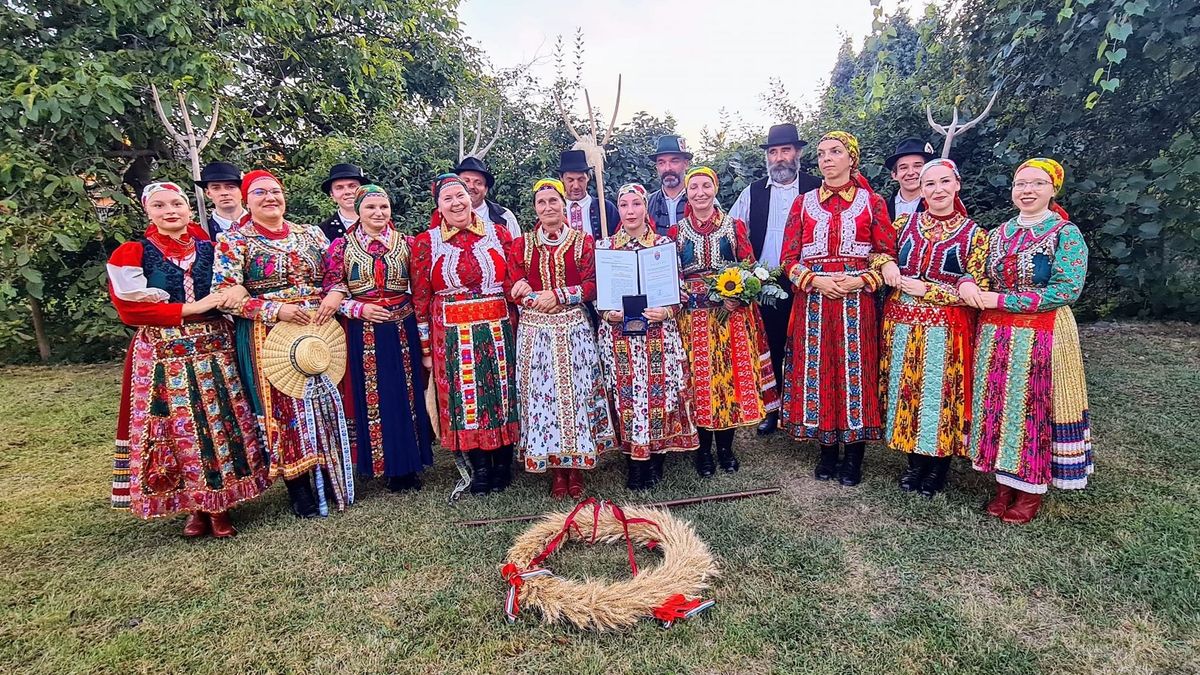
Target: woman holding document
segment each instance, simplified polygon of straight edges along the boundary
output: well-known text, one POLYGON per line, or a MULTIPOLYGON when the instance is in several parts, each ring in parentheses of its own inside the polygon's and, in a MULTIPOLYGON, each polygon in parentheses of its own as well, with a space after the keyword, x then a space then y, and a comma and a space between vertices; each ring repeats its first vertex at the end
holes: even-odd
MULTIPOLYGON (((635 490, 650 489, 661 479, 663 462, 666 452, 695 450, 699 444, 688 393, 689 371, 681 337, 674 318, 678 307, 678 292, 673 293, 677 303, 666 306, 656 306, 651 300, 664 293, 661 284, 647 284, 642 297, 646 305, 641 323, 634 316, 626 317, 621 304, 614 303, 608 269, 597 269, 597 281, 602 290, 596 303, 602 319, 598 336, 600 355, 609 389, 613 393, 620 446, 629 457, 628 488, 635 490)), ((621 228, 611 237, 596 244, 597 260, 604 258, 604 251, 641 251, 665 245, 671 253, 672 239, 656 234, 647 216, 646 191, 642 185, 626 184, 617 191, 621 228)), ((680 282, 676 271, 674 283, 680 282)))
POLYGON ((697 167, 688 172, 685 178, 687 197, 685 216, 666 233, 677 242, 687 297, 680 323, 693 377, 692 391, 700 444, 695 457, 696 472, 704 478, 715 472, 712 450, 715 437, 717 458, 726 473, 738 471, 739 463, 732 449, 736 427, 757 425, 770 412, 778 410, 779 399, 761 317, 756 306, 737 300, 712 301, 708 282, 724 271, 754 258, 745 223, 730 217, 715 202, 719 179, 710 167, 697 167))

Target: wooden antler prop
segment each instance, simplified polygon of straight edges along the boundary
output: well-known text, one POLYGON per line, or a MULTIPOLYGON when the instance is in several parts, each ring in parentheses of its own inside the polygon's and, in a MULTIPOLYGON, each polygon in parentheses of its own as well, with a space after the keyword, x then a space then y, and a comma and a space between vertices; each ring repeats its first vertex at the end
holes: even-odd
MULTIPOLYGON (((209 125, 203 136, 197 136, 193 124, 185 96, 182 92, 178 93, 179 114, 182 119, 184 133, 180 133, 171 123, 162 105, 159 93, 156 86, 151 83, 151 91, 154 105, 158 118, 174 141, 183 148, 188 155, 191 163, 193 181, 200 180, 200 154, 214 136, 219 119, 220 99, 214 99, 212 118, 209 125)), ((198 220, 207 228, 208 221, 203 191, 199 186, 194 186, 198 220)))
POLYGON ((502 108, 498 112, 496 125, 493 137, 481 150, 479 146, 483 138, 483 112, 482 107, 478 112, 474 135, 474 141, 469 152, 464 152, 465 144, 464 121, 463 110, 459 111, 459 163, 468 157, 474 157, 481 160, 493 146, 500 135, 502 127, 502 108))
POLYGON ((963 124, 958 124, 958 105, 954 106, 951 122, 947 125, 941 125, 934 122, 930 106, 926 105, 927 121, 934 131, 946 137, 945 138, 941 154, 941 158, 948 158, 953 141, 959 135, 973 127, 987 117, 999 93, 998 88, 992 95, 987 105, 980 115, 970 121, 963 124))
POLYGON ((622 87, 622 76, 619 75, 613 114, 603 138, 599 140, 597 122, 588 91, 584 90, 585 105, 587 105, 590 135, 581 135, 573 125, 563 106, 558 93, 554 93, 555 103, 561 116, 569 131, 576 140, 571 148, 584 151, 590 165, 594 167, 597 181, 597 193, 600 211, 601 233, 605 239, 609 236, 607 213, 605 207, 604 168, 606 153, 604 146, 611 140, 619 107, 622 87))

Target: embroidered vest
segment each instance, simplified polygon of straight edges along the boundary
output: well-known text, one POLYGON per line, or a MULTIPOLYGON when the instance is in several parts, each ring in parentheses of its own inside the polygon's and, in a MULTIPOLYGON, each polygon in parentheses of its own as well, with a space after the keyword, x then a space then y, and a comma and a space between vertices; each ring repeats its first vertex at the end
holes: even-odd
POLYGON ((352 297, 357 297, 376 290, 381 290, 399 294, 409 293, 409 268, 410 252, 405 238, 393 230, 389 239, 386 252, 377 257, 368 252, 353 232, 348 234, 344 240, 346 244, 343 262, 347 287, 352 297), (384 289, 378 289, 375 272, 377 264, 384 266, 384 289))
POLYGON ((986 267, 987 276, 996 292, 1023 292, 1041 289, 1048 285, 1053 272, 1053 266, 1059 233, 1068 221, 1059 220, 1051 225, 1048 230, 1040 235, 1031 236, 1027 228, 1016 226, 1015 219, 994 229, 989 236, 989 248, 986 267), (1006 236, 1006 230, 1013 224, 1015 231, 1012 236, 1006 236))
MULTIPOLYGON (((184 287, 184 270, 168 260, 149 240, 143 239, 142 267, 148 286, 166 291, 169 295, 169 303, 182 303, 187 302, 184 287)), ((191 272, 193 282, 194 298, 198 300, 210 294, 214 253, 214 248, 210 241, 196 240, 196 257, 192 265, 191 272)))
POLYGON ((816 260, 831 257, 867 258, 872 250, 872 242, 858 240, 858 232, 860 221, 865 220, 868 224, 871 218, 869 193, 864 189, 859 188, 847 209, 837 216, 829 212, 821 203, 818 196, 819 190, 814 189, 806 193, 803 198, 805 242, 802 247, 802 259, 807 260, 816 260), (831 250, 831 231, 836 228, 839 235, 836 249, 831 250))
POLYGON ((277 241, 247 233, 246 238, 247 245, 243 276, 243 284, 252 296, 257 297, 295 287, 297 277, 304 279, 306 284, 319 286, 324 252, 319 240, 306 230, 307 226, 293 225, 289 237, 277 241))
POLYGON ((524 248, 522 257, 527 279, 534 291, 551 290, 580 284, 579 268, 582 261, 585 233, 566 227, 565 239, 554 246, 539 244, 537 231, 526 233, 523 238, 524 248), (546 256, 553 260, 553 265, 547 264, 546 256))
POLYGON ((898 234, 897 248, 898 252, 897 262, 902 275, 941 283, 954 286, 965 273, 966 263, 972 236, 977 227, 973 220, 964 219, 956 231, 942 241, 935 242, 928 239, 921 231, 921 214, 917 213, 909 216, 898 234))
POLYGON ((690 217, 677 222, 677 241, 680 253, 680 265, 685 276, 697 276, 715 272, 740 262, 736 255, 736 233, 734 221, 728 214, 722 214, 722 221, 710 234, 701 234, 694 229, 690 217))

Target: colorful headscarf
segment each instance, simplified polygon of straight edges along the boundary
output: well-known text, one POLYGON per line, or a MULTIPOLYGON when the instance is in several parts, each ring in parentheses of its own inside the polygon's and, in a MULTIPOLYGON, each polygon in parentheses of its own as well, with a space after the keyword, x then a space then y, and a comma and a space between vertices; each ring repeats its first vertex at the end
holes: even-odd
POLYGON ((154 182, 146 185, 143 189, 140 199, 143 209, 145 209, 149 199, 153 195, 159 192, 166 191, 174 192, 181 195, 185 195, 183 190, 177 183, 166 181, 161 182, 154 182))
MULTIPOLYGON (((936 158, 926 163, 922 168, 919 175, 922 180, 927 171, 934 167, 941 166, 949 168, 955 177, 961 181, 961 176, 957 165, 953 160, 946 158, 936 158)), ((953 204, 953 210, 966 218, 968 214, 965 206, 960 197, 960 192, 955 194, 953 204)), ((926 203, 926 211, 929 205, 926 203)))
POLYGON ((544 189, 552 189, 556 191, 564 202, 566 202, 565 191, 565 185, 559 180, 551 178, 544 178, 537 181, 534 185, 532 190, 535 196, 539 192, 544 189))
MULTIPOLYGON (((195 240, 209 240, 207 232, 197 224, 193 222, 189 222, 184 233, 177 239, 165 235, 160 232, 155 224, 151 222, 145 231, 144 236, 149 240, 169 258, 176 260, 180 260, 195 251, 195 240)), ((145 210, 151 196, 160 192, 172 192, 185 197, 185 191, 177 183, 166 181, 150 183, 144 187, 140 198, 141 204, 145 210)))
POLYGON ((374 194, 381 195, 390 202, 390 197, 384 188, 373 184, 365 184, 359 186, 355 194, 354 208, 357 215, 360 211, 361 205, 367 196, 374 194))
MULTIPOLYGON (((1014 172, 1014 176, 1026 167, 1038 168, 1048 174, 1056 197, 1060 192, 1065 180, 1065 169, 1060 163, 1053 159, 1042 157, 1035 157, 1024 161, 1014 172)), ((1053 196, 1048 209, 1058 214, 1064 220, 1069 220, 1069 213, 1059 204, 1053 196)))
POLYGON ((435 203, 439 198, 441 192, 446 188, 452 185, 456 184, 460 186, 466 191, 467 187, 465 183, 457 174, 451 173, 443 173, 436 177, 431 185, 431 190, 435 203))
POLYGON ((860 147, 857 138, 848 132, 837 130, 826 133, 819 142, 827 140, 835 140, 841 143, 846 147, 851 159, 851 174, 857 174, 860 160, 860 147))
POLYGON ((241 191, 243 203, 248 202, 248 193, 251 185, 258 180, 265 178, 271 179, 278 183, 281 189, 283 188, 282 182, 277 177, 267 170, 257 169, 245 174, 242 180, 241 187, 241 191))
POLYGON ((685 175, 684 180, 685 187, 692 177, 699 175, 704 175, 709 177, 713 181, 714 187, 719 187, 719 180, 715 171, 709 167, 705 166, 699 166, 689 170, 685 175))
POLYGON ((635 194, 640 197, 644 204, 647 203, 648 198, 646 188, 640 184, 634 183, 630 183, 621 186, 617 191, 617 201, 626 194, 635 194))

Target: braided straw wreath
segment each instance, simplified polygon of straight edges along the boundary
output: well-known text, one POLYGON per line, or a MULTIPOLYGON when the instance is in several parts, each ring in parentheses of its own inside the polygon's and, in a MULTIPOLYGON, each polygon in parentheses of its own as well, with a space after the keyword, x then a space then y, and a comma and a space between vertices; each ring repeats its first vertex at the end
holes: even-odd
POLYGON ((551 513, 520 535, 508 552, 502 575, 509 585, 505 611, 510 621, 515 620, 520 605, 538 608, 547 623, 565 620, 580 628, 603 631, 631 626, 643 618, 654 617, 669 626, 676 620, 690 617, 711 606, 714 602, 696 597, 719 572, 706 543, 698 537, 691 525, 663 510, 635 506, 625 510, 613 504, 592 498, 580 503, 571 513, 551 513), (586 543, 615 543, 625 540, 634 577, 624 581, 590 580, 580 581, 557 577, 540 564, 561 545, 573 538, 586 543), (638 570, 633 557, 634 545, 661 551, 664 560, 658 565, 638 570))

